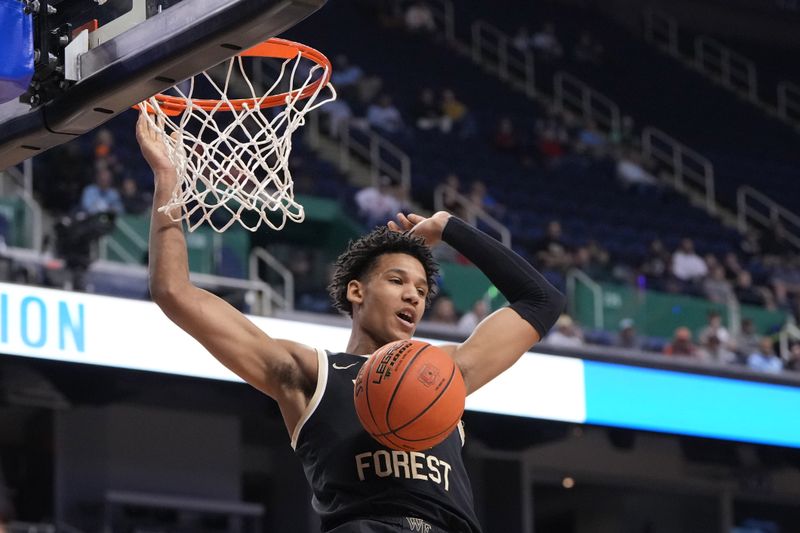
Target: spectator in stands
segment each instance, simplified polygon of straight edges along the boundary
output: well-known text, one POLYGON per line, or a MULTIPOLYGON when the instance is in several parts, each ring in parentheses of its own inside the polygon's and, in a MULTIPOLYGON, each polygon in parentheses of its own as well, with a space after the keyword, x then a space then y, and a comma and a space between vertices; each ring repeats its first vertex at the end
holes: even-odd
POLYGON ((645 169, 641 157, 633 150, 627 150, 623 154, 617 161, 616 168, 616 176, 623 188, 637 190, 650 189, 659 185, 658 179, 645 169))
POLYGON ((665 346, 664 353, 669 356, 690 357, 697 357, 698 353, 697 349, 692 340, 692 334, 688 327, 680 327, 675 330, 673 338, 671 342, 665 346))
POLYGON ((739 333, 735 336, 734 341, 735 348, 738 355, 743 358, 756 351, 761 343, 761 336, 756 332, 755 325, 752 319, 747 318, 743 318, 741 322, 739 333))
POLYGON ((790 347, 788 359, 785 368, 792 371, 800 372, 800 342, 794 342, 790 347))
POLYGON ((570 316, 566 314, 562 314, 556 322, 555 326, 545 338, 545 342, 553 346, 572 348, 577 348, 584 345, 584 341, 583 334, 570 316))
POLYGON ((552 22, 548 22, 543 25, 542 29, 534 34, 531 40, 531 45, 535 52, 542 58, 546 60, 555 60, 561 58, 563 54, 563 48, 556 35, 555 28, 552 22))
POLYGON ((709 269, 710 273, 708 277, 703 280, 703 294, 712 302, 720 304, 727 304, 733 301, 735 297, 732 284, 725 278, 725 270, 722 265, 716 264, 709 269))
POLYGON ((478 323, 482 321, 489 313, 489 306, 485 298, 479 298, 473 305, 470 311, 464 314, 459 320, 457 326, 462 333, 469 334, 474 330, 478 323))
POLYGON ((550 168, 557 166, 560 162, 566 152, 565 148, 567 139, 567 134, 563 127, 552 121, 537 121, 536 132, 536 145, 541 161, 545 167, 550 168))
POLYGON ((582 128, 579 129, 577 136, 577 142, 588 149, 594 156, 602 155, 607 145, 607 141, 605 137, 600 131, 597 125, 593 120, 588 120, 582 128))
POLYGON ((576 61, 589 64, 598 65, 602 63, 604 48, 600 43, 596 41, 588 31, 581 32, 581 34, 573 52, 576 61))
POLYGON ((339 93, 341 98, 345 100, 367 102, 372 100, 381 88, 382 84, 382 80, 376 76, 367 76, 364 72, 362 68, 352 63, 346 55, 338 55, 335 60, 331 75, 331 81, 339 93))
POLYGON ((554 220, 548 223, 544 237, 534 243, 533 249, 536 260, 543 270, 564 272, 572 266, 572 258, 569 247, 565 244, 562 238, 562 230, 560 222, 554 220))
POLYGON ((423 88, 420 92, 414 108, 414 116, 416 127, 422 130, 426 130, 437 129, 444 133, 450 132, 452 126, 452 122, 450 118, 444 115, 441 106, 436 100, 434 92, 431 88, 423 88))
POLYGON ((530 50, 531 46, 531 41, 532 37, 530 32, 527 26, 520 26, 514 35, 512 39, 512 45, 518 50, 522 52, 530 50))
POLYGON ((411 4, 406 11, 404 18, 406 28, 413 32, 426 32, 430 33, 436 31, 436 26, 432 10, 425 2, 419 1, 411 4))
POLYGON ((771 293, 766 288, 753 285, 752 275, 746 270, 741 270, 736 279, 736 283, 734 287, 734 292, 740 304, 751 305, 770 308, 774 308, 774 304, 771 293))
POLYGON ((93 145, 95 169, 98 164, 110 170, 114 178, 121 178, 125 172, 125 167, 119 156, 112 131, 106 128, 101 128, 96 132, 93 145))
POLYGON ((744 268, 740 264, 738 256, 733 252, 729 252, 725 254, 722 264, 725 268, 726 272, 726 278, 733 281, 737 280, 740 273, 744 271, 744 268))
POLYGON ((113 175, 110 169, 104 165, 99 165, 95 172, 95 183, 86 186, 82 192, 80 209, 84 212, 88 214, 106 213, 111 212, 118 214, 123 211, 123 207, 119 192, 113 185, 113 175))
POLYGON ((359 214, 369 230, 378 226, 385 225, 387 221, 394 217, 406 207, 402 194, 388 176, 382 176, 378 181, 378 186, 373 185, 360 189, 355 195, 355 202, 359 210, 359 214))
POLYGON ((761 341, 758 349, 747 357, 747 366, 753 370, 771 373, 780 373, 783 368, 783 363, 779 356, 775 353, 774 341, 768 337, 764 337, 761 341))
POLYGON ((474 119, 465 104, 458 99, 452 89, 446 89, 442 91, 441 109, 444 116, 451 121, 452 125, 459 137, 464 139, 474 137, 477 132, 477 126, 474 119))
POLYGON ((704 361, 715 362, 721 364, 734 364, 738 363, 738 358, 736 354, 728 348, 717 335, 711 334, 705 337, 698 352, 698 357, 704 361))
POLYGON ((759 235, 752 229, 748 229, 739 243, 739 249, 745 258, 749 260, 761 255, 761 247, 759 235))
POLYGON ((469 214, 465 212, 464 206, 460 200, 459 202, 458 195, 462 195, 460 178, 454 172, 447 175, 444 181, 445 187, 443 191, 443 206, 445 210, 461 218, 469 219, 469 214))
POLYGON ((401 114, 388 95, 382 95, 377 102, 370 105, 367 110, 367 120, 368 124, 380 133, 391 135, 403 134, 404 124, 401 114))
POLYGON ((688 238, 683 238, 679 247, 674 253, 672 257, 671 270, 672 275, 679 280, 686 283, 699 283, 709 273, 705 261, 695 252, 693 241, 688 238))
POLYGON ((505 207, 497 201, 494 197, 490 195, 486 186, 482 181, 477 180, 472 183, 468 197, 472 205, 477 208, 482 210, 491 216, 497 218, 502 217, 505 212, 505 207))
POLYGON ((587 245, 578 247, 573 254, 573 262, 572 266, 579 269, 595 280, 604 280, 610 277, 609 264, 609 257, 608 252, 601 247, 596 241, 591 241, 587 245))
POLYGON ((651 241, 646 255, 640 267, 640 271, 646 278, 647 284, 658 290, 662 290, 664 283, 671 261, 670 255, 662 241, 658 239, 651 241))
POLYGON ((795 300, 800 299, 800 260, 796 257, 787 256, 773 259, 774 266, 770 271, 770 280, 775 297, 777 305, 783 308, 788 309, 792 308, 790 300, 795 300))
POLYGON ((457 325, 458 323, 458 315, 454 304, 451 298, 443 294, 438 296, 431 306, 431 310, 426 316, 427 321, 438 324, 457 325))
POLYGON ((492 144, 495 149, 500 152, 513 155, 519 154, 521 142, 520 138, 510 117, 502 117, 499 121, 492 139, 492 144))
POLYGON ((635 147, 639 145, 640 140, 636 133, 634 120, 631 116, 626 115, 621 118, 619 128, 610 133, 610 139, 613 144, 630 147, 635 147))
POLYGON ((637 333, 634 320, 630 318, 623 318, 619 324, 619 330, 614 342, 614 346, 628 349, 637 350, 642 349, 642 341, 637 333))
POLYGON ((137 181, 131 177, 127 177, 122 181, 121 200, 123 207, 123 212, 127 214, 138 215, 146 212, 152 206, 152 196, 139 190, 137 181))
POLYGON ((707 315, 708 323, 700 332, 698 337, 701 344, 705 345, 710 337, 716 337, 724 347, 729 348, 732 344, 732 338, 730 333, 726 327, 722 324, 722 318, 720 313, 716 310, 710 310, 707 315))
POLYGON ((343 96, 333 101, 329 102, 320 109, 320 113, 328 118, 328 131, 332 138, 338 138, 348 123, 353 117, 352 109, 347 101, 343 96))

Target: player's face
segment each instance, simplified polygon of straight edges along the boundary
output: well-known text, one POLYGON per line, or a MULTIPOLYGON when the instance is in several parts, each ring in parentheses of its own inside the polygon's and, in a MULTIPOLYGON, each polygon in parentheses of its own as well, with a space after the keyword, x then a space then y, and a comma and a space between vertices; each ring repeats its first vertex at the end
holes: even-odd
POLYGON ((376 262, 362 287, 361 302, 358 315, 359 326, 381 344, 397 340, 411 338, 424 313, 426 297, 429 289, 425 270, 420 261, 409 255, 401 253, 393 253, 380 256, 376 262))

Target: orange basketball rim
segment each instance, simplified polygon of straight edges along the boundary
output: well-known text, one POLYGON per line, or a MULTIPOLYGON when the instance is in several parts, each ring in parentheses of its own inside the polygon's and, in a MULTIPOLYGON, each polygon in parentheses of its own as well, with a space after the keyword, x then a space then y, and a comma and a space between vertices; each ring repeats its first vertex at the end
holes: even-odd
MULTIPOLYGON (((191 99, 191 106, 207 111, 241 111, 242 109, 258 107, 263 108, 275 107, 285 104, 288 100, 305 99, 315 94, 329 82, 332 70, 330 61, 323 53, 307 45, 289 40, 278 38, 272 38, 236 55, 243 57, 253 57, 274 58, 287 60, 301 57, 312 61, 322 68, 322 76, 305 86, 295 90, 259 98, 245 98, 222 101, 215 99, 191 99)), ((165 115, 172 116, 179 115, 185 111, 187 106, 187 99, 180 97, 158 93, 152 97, 158 102, 165 115)), ((151 106, 147 103, 147 113, 153 113, 151 106)))

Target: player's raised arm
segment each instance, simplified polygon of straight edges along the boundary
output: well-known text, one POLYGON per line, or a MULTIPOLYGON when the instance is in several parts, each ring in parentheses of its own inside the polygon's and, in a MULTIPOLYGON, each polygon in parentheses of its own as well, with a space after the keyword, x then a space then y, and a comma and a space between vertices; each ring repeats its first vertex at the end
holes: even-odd
POLYGON ((473 392, 510 367, 548 332, 563 309, 565 301, 564 296, 557 290, 535 269, 515 253, 484 233, 445 212, 439 212, 427 219, 418 215, 399 216, 399 224, 390 223, 390 229, 405 230, 424 237, 430 246, 441 240, 449 244, 477 266, 509 301, 509 306, 495 312, 481 322, 467 340, 459 345, 443 347, 450 351, 462 371, 468 394, 473 392))
POLYGON ((176 171, 167 156, 162 142, 144 118, 140 117, 137 123, 136 135, 143 154, 155 175, 154 207, 151 217, 149 248, 149 280, 152 299, 171 320, 197 340, 223 364, 251 385, 278 401, 290 434, 300 416, 316 384, 317 361, 314 351, 309 347, 289 341, 272 339, 227 302, 190 283, 186 243, 181 223, 172 221, 169 216, 158 211, 157 207, 167 203, 177 181, 176 171))

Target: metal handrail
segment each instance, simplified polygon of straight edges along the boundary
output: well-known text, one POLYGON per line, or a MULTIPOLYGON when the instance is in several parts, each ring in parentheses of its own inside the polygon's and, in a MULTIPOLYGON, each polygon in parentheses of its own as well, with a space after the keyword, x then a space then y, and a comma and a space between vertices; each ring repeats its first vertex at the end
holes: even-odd
POLYGON ((529 50, 520 50, 513 46, 513 38, 499 29, 483 20, 476 20, 471 27, 472 42, 471 47, 473 61, 504 80, 520 85, 528 96, 532 97, 536 96, 534 56, 529 50))
POLYGON ((43 243, 43 210, 38 201, 34 198, 32 182, 33 178, 33 172, 32 161, 30 159, 23 161, 23 171, 14 166, 7 168, 4 172, 8 174, 16 184, 17 188, 17 194, 24 204, 30 215, 26 233, 29 239, 29 244, 33 250, 41 251, 43 243))
POLYGON ((739 230, 743 232, 748 230, 753 222, 764 228, 772 230, 777 223, 783 226, 785 240, 800 250, 800 217, 788 209, 761 192, 749 186, 740 186, 737 190, 737 221, 739 230))
POLYGON ((438 26, 442 29, 446 40, 450 42, 455 42, 455 12, 452 0, 434 0, 426 3, 431 9, 438 26))
POLYGON ((800 330, 792 317, 790 316, 784 326, 779 333, 779 348, 781 356, 784 360, 788 360, 790 353, 790 341, 796 341, 800 340, 800 330))
POLYGON ((567 285, 567 298, 569 313, 572 317, 576 317, 576 311, 575 292, 578 282, 583 283, 591 291, 593 296, 594 316, 594 327, 599 330, 604 329, 603 291, 602 286, 580 269, 574 268, 567 271, 566 287, 567 285))
MULTIPOLYGON (((215 275, 192 272, 189 279, 195 284, 206 287, 239 289, 254 292, 258 297, 253 308, 253 313, 266 316, 272 313, 272 303, 275 299, 273 295, 274 291, 267 283, 259 280, 245 280, 215 275)), ((148 277, 148 266, 122 263, 103 260, 99 260, 92 263, 89 272, 97 272, 141 278, 146 281, 148 277)), ((33 250, 15 247, 10 247, 5 250, 6 255, 20 262, 43 266, 47 263, 53 261, 53 258, 33 250)))
POLYGON ((251 252, 249 258, 249 279, 255 281, 261 281, 259 274, 259 268, 262 263, 268 268, 277 273, 283 279, 283 294, 281 295, 272 291, 272 298, 281 310, 290 311, 294 309, 295 286, 293 273, 271 254, 261 247, 255 247, 251 252))
POLYGON ((579 113, 584 120, 590 120, 596 123, 600 129, 606 133, 612 133, 620 130, 621 118, 619 107, 616 103, 581 80, 563 71, 558 71, 554 78, 554 103, 559 109, 568 110, 579 113))
POLYGON ((746 97, 749 101, 785 122, 795 125, 800 125, 800 87, 785 80, 777 84, 777 102, 775 106, 759 97, 758 92, 758 74, 757 67, 753 61, 708 36, 697 36, 694 41, 695 55, 681 53, 679 46, 679 29, 675 18, 648 6, 644 11, 644 40, 657 48, 694 66, 699 72, 716 81, 721 83, 723 87, 746 97))
POLYGON ((659 162, 669 167, 673 180, 671 184, 677 190, 683 192, 693 189, 700 192, 704 199, 704 205, 707 212, 711 214, 717 214, 717 205, 715 197, 715 185, 713 164, 708 159, 657 128, 647 127, 642 131, 642 151, 644 156, 659 162))
POLYGON ((511 248, 511 232, 506 226, 486 212, 485 210, 476 205, 468 198, 460 193, 448 184, 440 184, 434 191, 434 206, 436 211, 445 210, 444 196, 447 191, 464 211, 465 216, 468 222, 474 226, 479 221, 491 228, 498 234, 500 242, 506 247, 511 248))
POLYGON ((342 171, 347 173, 351 164, 351 159, 355 154, 369 163, 370 174, 373 184, 377 186, 381 176, 387 176, 400 185, 404 191, 411 191, 411 162, 409 156, 401 149, 374 131, 368 128, 357 128, 368 138, 364 144, 351 135, 352 122, 346 122, 343 127, 339 137, 339 164, 342 171))
POLYGON ((652 7, 646 7, 644 13, 644 36, 645 40, 658 48, 675 57, 679 57, 680 53, 678 46, 678 30, 677 23, 675 18, 652 7))
POLYGON ((132 254, 123 246, 109 235, 102 237, 99 241, 99 256, 103 259, 108 259, 108 253, 109 249, 113 250, 116 254, 122 258, 124 263, 139 264, 144 254, 148 249, 148 242, 144 239, 128 224, 122 219, 118 217, 115 221, 115 227, 136 246, 139 256, 132 254))
POLYGON ((788 81, 781 81, 777 87, 777 110, 780 117, 789 122, 800 124, 800 87, 788 81))
POLYGON ((695 52, 694 63, 697 69, 720 82, 725 86, 744 95, 753 102, 759 102, 757 74, 753 61, 708 36, 702 35, 695 38, 694 46, 695 52))

